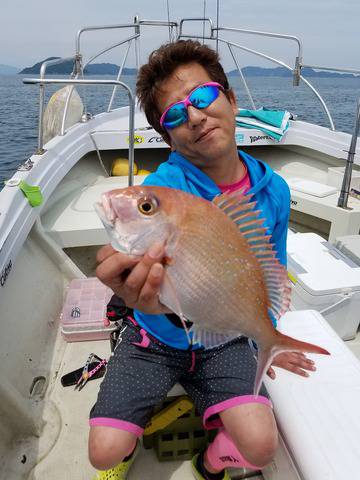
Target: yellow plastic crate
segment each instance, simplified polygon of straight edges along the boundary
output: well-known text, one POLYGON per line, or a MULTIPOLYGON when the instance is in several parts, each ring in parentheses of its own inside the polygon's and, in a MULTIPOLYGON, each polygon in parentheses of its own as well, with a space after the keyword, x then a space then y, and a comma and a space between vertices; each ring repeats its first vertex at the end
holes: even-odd
MULTIPOLYGON (((154 448, 159 461, 184 460, 189 460, 197 453, 205 449, 208 444, 212 441, 216 434, 215 430, 208 431, 203 428, 202 419, 196 411, 195 407, 193 407, 162 429, 157 431, 151 435, 144 435, 143 442, 145 448, 154 448)), ((169 407, 175 402, 167 401, 158 408, 155 417, 159 417, 163 411, 166 415, 169 411, 169 407)), ((192 403, 188 397, 179 397, 179 399, 187 399, 192 403)))

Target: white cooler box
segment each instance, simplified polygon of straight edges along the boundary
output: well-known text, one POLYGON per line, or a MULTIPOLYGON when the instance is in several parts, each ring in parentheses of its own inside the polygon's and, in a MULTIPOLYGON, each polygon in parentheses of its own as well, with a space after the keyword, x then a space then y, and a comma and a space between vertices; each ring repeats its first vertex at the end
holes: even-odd
POLYGON ((355 338, 360 320, 360 267, 321 237, 312 233, 299 233, 288 236, 288 244, 287 248, 289 276, 293 284, 291 303, 294 310, 314 309, 321 313, 342 339, 347 340, 355 338))

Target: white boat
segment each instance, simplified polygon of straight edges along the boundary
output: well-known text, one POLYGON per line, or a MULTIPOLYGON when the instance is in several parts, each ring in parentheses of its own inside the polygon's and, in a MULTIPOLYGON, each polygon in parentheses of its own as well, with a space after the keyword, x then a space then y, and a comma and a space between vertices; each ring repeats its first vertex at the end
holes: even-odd
MULTIPOLYGON (((39 149, 13 176, 0 193, 0 316, 2 325, 0 359, 0 446, 1 478, 42 480, 91 479, 95 473, 87 458, 88 412, 95 401, 100 380, 92 381, 80 392, 62 387, 60 379, 62 375, 83 365, 90 351, 107 358, 110 354, 109 341, 66 342, 61 334, 59 319, 69 282, 94 276, 96 250, 109 240, 92 206, 102 193, 112 188, 141 183, 145 176, 136 174, 134 159, 139 169, 152 171, 167 157, 168 149, 159 134, 149 126, 142 112, 135 106, 130 89, 120 81, 122 68, 115 80, 86 80, 82 75, 84 64, 80 42, 84 32, 111 28, 132 33, 117 42, 136 46, 143 29, 167 26, 174 37, 188 37, 183 33, 191 20, 185 18, 179 24, 136 19, 130 24, 83 28, 77 35, 74 74, 68 80, 48 78, 46 68, 67 59, 43 63, 39 79, 26 81, 40 84, 39 149), (129 107, 112 108, 113 99, 103 113, 93 116, 84 111, 72 89, 78 84, 111 84, 128 92, 129 107), (48 84, 70 85, 58 118, 58 130, 44 131, 44 118, 50 115, 50 106, 44 106, 44 90, 48 84), (21 181, 39 186, 44 200, 40 206, 32 207, 18 186, 21 181), (113 160, 118 157, 129 158, 129 176, 113 176, 109 174, 113 160)), ((255 477, 269 480, 339 480, 345 478, 360 478, 360 414, 360 337, 355 324, 351 340, 344 342, 333 329, 344 318, 344 309, 335 314, 331 327, 325 319, 327 310, 322 307, 323 315, 304 301, 304 311, 290 311, 282 320, 281 328, 295 336, 321 344, 331 351, 333 357, 317 359, 318 370, 309 380, 279 371, 275 382, 267 380, 281 435, 281 444, 274 462, 255 477)), ((329 241, 323 248, 330 250, 338 237, 360 234, 360 200, 349 193, 349 184, 344 194, 348 208, 338 207, 338 201, 352 136, 335 129, 324 101, 311 85, 314 95, 314 107, 318 102, 329 118, 329 128, 290 119, 290 128, 277 144, 260 130, 237 128, 236 134, 239 147, 265 161, 288 181, 291 188, 292 228, 296 231, 316 232, 329 241)), ((285 67, 294 71, 295 82, 306 81, 300 74, 304 64, 301 41, 291 36, 214 26, 210 19, 190 19, 206 26, 206 38, 230 49, 236 62, 237 48, 267 57, 236 42, 239 34, 275 36, 299 45, 295 66, 285 67), (224 33, 233 35, 236 40, 222 39, 224 33)), ((154 451, 142 449, 129 475, 130 480, 154 478, 180 480, 192 479, 189 461, 158 462, 154 451)), ((360 146, 352 152, 353 168, 352 185, 356 189, 360 176, 360 146)), ((294 246, 293 266, 298 262, 303 269, 295 273, 298 288, 305 270, 294 246)), ((253 476, 251 472, 233 471, 234 478, 253 476)), ((285 65, 282 61, 271 58, 276 64, 285 65)), ((244 78, 244 89, 251 95, 244 78)))

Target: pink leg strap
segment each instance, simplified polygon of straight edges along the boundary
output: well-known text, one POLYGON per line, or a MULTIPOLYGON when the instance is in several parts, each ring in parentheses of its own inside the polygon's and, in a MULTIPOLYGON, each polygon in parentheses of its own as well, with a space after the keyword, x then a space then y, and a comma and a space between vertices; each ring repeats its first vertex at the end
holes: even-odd
POLYGON ((262 468, 252 464, 246 460, 238 450, 230 436, 224 429, 220 429, 213 442, 209 446, 206 452, 207 459, 213 468, 221 470, 228 467, 237 468, 246 467, 255 470, 259 470, 262 468))
POLYGON ((150 345, 150 340, 148 336, 147 335, 147 331, 141 328, 140 331, 141 336, 142 338, 141 342, 132 342, 132 344, 138 346, 146 348, 150 345))

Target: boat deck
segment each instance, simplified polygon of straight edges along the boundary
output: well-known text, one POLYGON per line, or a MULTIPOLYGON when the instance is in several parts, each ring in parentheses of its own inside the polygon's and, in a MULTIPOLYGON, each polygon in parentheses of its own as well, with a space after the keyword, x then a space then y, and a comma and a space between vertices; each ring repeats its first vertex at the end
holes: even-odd
MULTIPOLYGON (((339 478, 339 472, 358 472, 360 457, 355 453, 360 427, 359 418, 356 413, 360 399, 360 364, 322 317, 310 312, 291 312, 286 315, 284 332, 305 340, 311 339, 331 351, 331 357, 314 356, 319 370, 306 379, 278 370, 276 381, 267 380, 266 384, 274 404, 275 413, 281 434, 291 455, 284 453, 284 449, 279 449, 274 463, 265 469, 262 476, 256 476, 256 480, 298 480, 297 472, 288 466, 287 476, 283 477, 285 465, 291 464, 290 457, 295 458, 298 466, 307 479, 339 478), (323 477, 325 470, 333 476, 323 477), (346 443, 340 442, 341 438, 348 438, 346 443), (346 459, 346 464, 340 459, 346 459)), ((28 478, 32 480, 54 480, 63 479, 89 480, 94 478, 96 472, 90 465, 87 457, 88 417, 89 411, 96 400, 100 379, 89 382, 80 392, 71 387, 62 387, 60 380, 62 375, 80 367, 86 360, 91 351, 102 357, 108 357, 110 353, 109 341, 65 343, 59 334, 56 350, 61 356, 61 367, 53 373, 44 404, 43 418, 46 423, 44 431, 35 448, 33 442, 27 451, 23 448, 21 454, 26 456, 30 464, 37 458, 37 464, 28 478)), ((189 480, 193 479, 189 461, 158 462, 154 451, 142 448, 129 474, 129 480, 141 480, 152 478, 159 480, 189 480)), ((233 479, 244 478, 242 469, 231 472, 233 479)), ((54 365, 59 365, 59 359, 54 357, 54 365)), ((351 476, 340 478, 356 478, 351 476)))
MULTIPOLYGON (((89 354, 93 352, 103 358, 108 358, 110 351, 109 341, 95 341, 66 343, 60 369, 48 389, 47 395, 46 410, 42 416, 48 423, 36 449, 23 454, 30 456, 37 455, 40 460, 28 479, 35 480, 60 480, 90 480, 96 477, 96 472, 89 463, 87 455, 88 423, 89 410, 95 402, 101 379, 90 381, 80 392, 74 390, 74 386, 62 387, 60 380, 62 375, 78 368, 85 362, 89 354)), ((193 479, 191 471, 190 461, 180 461, 158 462, 154 449, 148 450, 142 447, 139 454, 134 463, 128 476, 128 480, 143 480, 152 478, 158 480, 187 480, 193 479)), ((233 478, 242 478, 242 470, 232 471, 233 478)), ((255 480, 261 480, 263 476, 251 477, 255 480)), ((63 340, 59 337, 58 341, 62 344, 63 340)), ((175 389, 174 394, 178 394, 175 389)))

